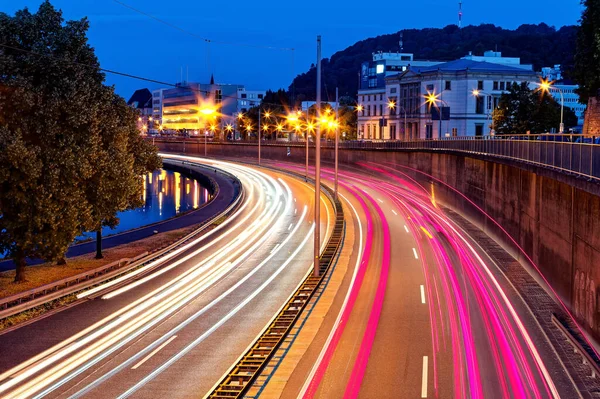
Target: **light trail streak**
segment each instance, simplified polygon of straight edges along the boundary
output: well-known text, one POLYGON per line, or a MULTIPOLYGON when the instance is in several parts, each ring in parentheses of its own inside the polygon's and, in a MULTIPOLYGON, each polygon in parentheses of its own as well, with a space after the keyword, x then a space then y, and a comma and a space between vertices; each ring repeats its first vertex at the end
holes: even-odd
MULTIPOLYGON (((4 391, 19 382, 19 380, 23 381, 23 377, 30 376, 47 365, 70 353, 79 348, 84 344, 89 343, 90 339, 79 339, 83 336, 79 334, 76 339, 67 340, 67 344, 54 346, 55 351, 62 346, 70 344, 61 354, 55 354, 46 360, 45 364, 38 364, 37 367, 30 367, 25 370, 16 378, 12 380, 13 384, 3 384, 0 388, 4 391)), ((146 322, 150 319, 158 321, 163 319, 167 315, 171 313, 179 305, 194 298, 198 293, 198 285, 195 285, 172 300, 180 300, 183 302, 173 303, 167 303, 160 307, 154 309, 152 313, 146 315, 145 320, 138 317, 137 322, 146 322), (196 291, 191 292, 192 289, 196 289, 196 291)), ((133 306, 127 306, 118 318, 111 317, 104 319, 105 322, 113 319, 111 323, 102 328, 99 328, 95 333, 91 335, 92 339, 104 334, 111 329, 133 314, 138 312, 138 309, 133 309, 134 303, 133 306)), ((173 292, 184 284, 188 284, 191 279, 196 275, 188 274, 186 279, 180 279, 179 285, 173 286, 160 294, 157 291, 151 292, 152 298, 143 298, 139 301, 149 305, 157 302, 165 296, 173 292)), ((53 370, 63 372, 65 368, 73 369, 74 366, 92 357, 98 353, 97 344, 95 351, 93 347, 87 349, 81 356, 87 356, 63 364, 62 370, 53 370)), ((218 273, 214 271, 198 283, 211 284, 223 276, 224 272, 218 273)), ((104 343, 110 345, 120 340, 124 340, 122 336, 119 336, 115 339, 110 340, 104 339, 104 343)), ((134 327, 128 329, 121 327, 116 333, 129 334, 134 327)), ((42 377, 37 377, 37 382, 49 383, 44 377, 48 377, 49 373, 45 373, 42 377)), ((226 269, 233 265, 230 261, 224 264, 226 269)), ((139 332, 145 331, 154 324, 149 324, 139 332)), ((272 205, 276 207, 273 213, 274 215, 281 204, 272 205)), ((291 198, 291 190, 286 186, 288 193, 288 198, 291 198)), ((50 373, 54 380, 59 373, 50 373)), ((123 342, 129 342, 132 338, 128 336, 123 342)), ((104 357, 116 350, 116 348, 102 356, 104 357)), ((85 370, 88 367, 82 367, 77 374, 85 370)), ((34 393, 32 391, 27 391, 26 394, 34 393)), ((10 374, 14 374, 15 370, 13 369, 10 374)), ((93 330, 87 329, 86 333, 93 330)), ((93 327, 99 327, 98 323, 93 327)), ((49 350, 47 354, 53 353, 49 350)), ((268 226, 268 222, 263 225, 268 226)), ((92 366, 89 362, 87 366, 92 366)), ((294 236, 291 233, 289 237, 294 236)), ((64 379, 63 382, 69 381, 64 379)), ((262 236, 267 238, 267 235, 262 236)), ((258 241, 259 244, 263 241, 258 241)), ((252 249, 246 253, 251 252, 252 249)), ((39 389, 35 387, 32 389, 39 389)))

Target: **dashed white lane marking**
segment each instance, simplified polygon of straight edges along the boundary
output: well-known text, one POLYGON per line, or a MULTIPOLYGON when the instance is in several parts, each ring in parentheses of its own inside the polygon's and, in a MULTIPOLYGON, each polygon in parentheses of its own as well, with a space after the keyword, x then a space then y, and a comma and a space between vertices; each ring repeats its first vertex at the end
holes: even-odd
POLYGON ((280 243, 277 243, 273 249, 272 249, 270 253, 273 253, 280 245, 280 243))
POLYGON ((419 259, 417 252, 415 248, 412 248, 413 252, 414 255, 416 259, 419 259))
POLYGON ((396 211, 394 210, 391 211, 395 214, 394 215, 398 216, 396 215, 398 215, 396 211))
POLYGON ((176 338, 177 336, 178 335, 174 335, 154 350, 139 362, 132 367, 132 369, 136 369, 138 368, 144 363, 157 353, 176 338))
POLYGON ((293 225, 293 223, 291 223, 288 227, 287 231, 288 229, 288 231, 291 230, 291 229, 293 225))
POLYGON ((409 233, 409 230, 407 226, 405 225, 404 224, 404 228, 407 233, 409 233))
POLYGON ((425 298, 425 294, 424 285, 420 285, 420 291, 422 304, 425 304, 426 302, 425 298))
POLYGON ((423 364, 422 377, 422 381, 421 398, 427 398, 428 375, 428 356, 423 356, 423 364))

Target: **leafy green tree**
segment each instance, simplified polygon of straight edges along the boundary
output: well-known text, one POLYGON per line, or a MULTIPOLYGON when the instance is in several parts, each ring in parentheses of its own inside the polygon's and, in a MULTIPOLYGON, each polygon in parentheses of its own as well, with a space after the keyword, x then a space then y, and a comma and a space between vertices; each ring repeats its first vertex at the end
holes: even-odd
POLYGON ((599 96, 600 84, 600 0, 582 0, 582 3, 585 7, 580 21, 581 25, 578 32, 577 39, 573 77, 579 86, 578 93, 582 103, 587 104, 589 97, 594 97, 599 96))
MULTIPOLYGON (((559 128, 561 107, 550 95, 539 90, 530 90, 527 81, 520 84, 514 84, 510 87, 509 91, 501 96, 498 106, 493 115, 495 131, 499 134, 511 134, 542 133, 549 132, 554 128, 559 128)), ((564 107, 564 121, 567 128, 577 125, 577 117, 571 109, 564 107)))
MULTIPOLYGON (((93 50, 87 43, 87 19, 63 22, 62 14, 46 0, 34 15, 28 9, 18 10, 13 18, 0 12, 0 142, 0 251, 13 259, 17 266, 15 281, 23 281, 27 257, 49 260, 60 260, 76 236, 115 215, 115 211, 127 208, 131 196, 127 190, 124 199, 109 190, 125 190, 124 185, 133 184, 133 179, 103 171, 104 167, 123 168, 139 177, 145 169, 158 165, 155 149, 132 135, 135 130, 134 113, 104 83, 104 78, 93 50), (97 190, 94 197, 88 189, 95 178, 104 191, 97 190), (123 180, 111 187, 104 181, 116 177, 123 180), (104 195, 112 206, 99 206, 104 195), (113 143, 106 142, 112 137, 113 143)), ((139 179, 135 189, 140 189, 139 179)))

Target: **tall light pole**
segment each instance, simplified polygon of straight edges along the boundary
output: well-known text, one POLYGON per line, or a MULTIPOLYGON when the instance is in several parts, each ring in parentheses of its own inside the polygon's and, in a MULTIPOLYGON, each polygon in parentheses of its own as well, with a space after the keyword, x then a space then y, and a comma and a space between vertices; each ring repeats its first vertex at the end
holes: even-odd
POLYGON ((536 83, 540 86, 541 90, 550 94, 550 90, 554 89, 558 91, 560 95, 561 99, 561 116, 559 128, 559 133, 564 133, 564 94, 562 90, 552 85, 552 83, 547 80, 542 80, 542 83, 536 83))
POLYGON ((339 94, 337 86, 336 88, 336 98, 335 119, 336 123, 335 128, 335 170, 334 189, 334 193, 335 199, 337 199, 338 193, 338 157, 339 135, 339 125, 338 121, 339 107, 339 94))
MULTIPOLYGON (((488 112, 487 111, 486 123, 488 123, 488 127, 492 128, 490 134, 493 135, 494 129, 494 122, 493 118, 491 114, 491 110, 489 109, 488 108, 487 104, 484 104, 488 112), (492 122, 490 127, 489 122, 490 118, 492 122)), ((494 97, 491 95, 483 91, 478 89, 473 89, 472 93, 474 97, 479 98, 480 94, 487 96, 494 97)), ((486 98, 485 96, 484 99, 486 98)))
MULTIPOLYGON (((314 222, 315 226, 314 241, 314 269, 313 274, 316 278, 320 276, 320 264, 319 260, 320 256, 320 139, 321 129, 319 124, 317 124, 315 136, 316 141, 315 146, 315 217, 314 222)), ((320 114, 321 104, 321 36, 317 35, 317 66, 316 109, 320 114)))
POLYGON ((261 163, 261 111, 260 106, 259 104, 258 113, 258 165, 262 164, 261 163))

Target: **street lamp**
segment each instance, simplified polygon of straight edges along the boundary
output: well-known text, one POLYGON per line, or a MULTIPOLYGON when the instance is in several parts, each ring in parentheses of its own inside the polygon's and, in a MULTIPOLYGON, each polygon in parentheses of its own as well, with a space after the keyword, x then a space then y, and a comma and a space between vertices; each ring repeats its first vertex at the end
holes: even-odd
MULTIPOLYGON (((233 127, 231 124, 227 124, 225 128, 228 133, 228 135, 232 133, 233 127)), ((233 140, 233 137, 232 138, 233 140)))
POLYGON ((429 107, 433 106, 438 108, 439 116, 439 130, 438 135, 440 139, 442 136, 442 111, 438 104, 438 102, 439 102, 448 106, 446 102, 440 98, 441 94, 435 94, 435 92, 428 92, 428 93, 425 97, 426 101, 429 106, 429 107))
MULTIPOLYGON (((483 91, 478 89, 474 89, 473 91, 472 89, 472 95, 477 98, 481 95, 492 96, 492 95, 483 91)), ((489 122, 491 115, 489 108, 488 110, 486 120, 487 125, 488 123, 488 127, 490 126, 489 122)), ((492 121, 490 134, 493 135, 494 133, 494 122, 492 117, 492 121)))
POLYGON ((564 95, 563 91, 559 88, 552 85, 552 82, 551 82, 547 80, 543 80, 539 83, 535 83, 539 86, 541 91, 550 94, 551 89, 552 90, 556 90, 559 92, 561 99, 561 117, 559 129, 559 133, 563 133, 564 131, 564 95))

